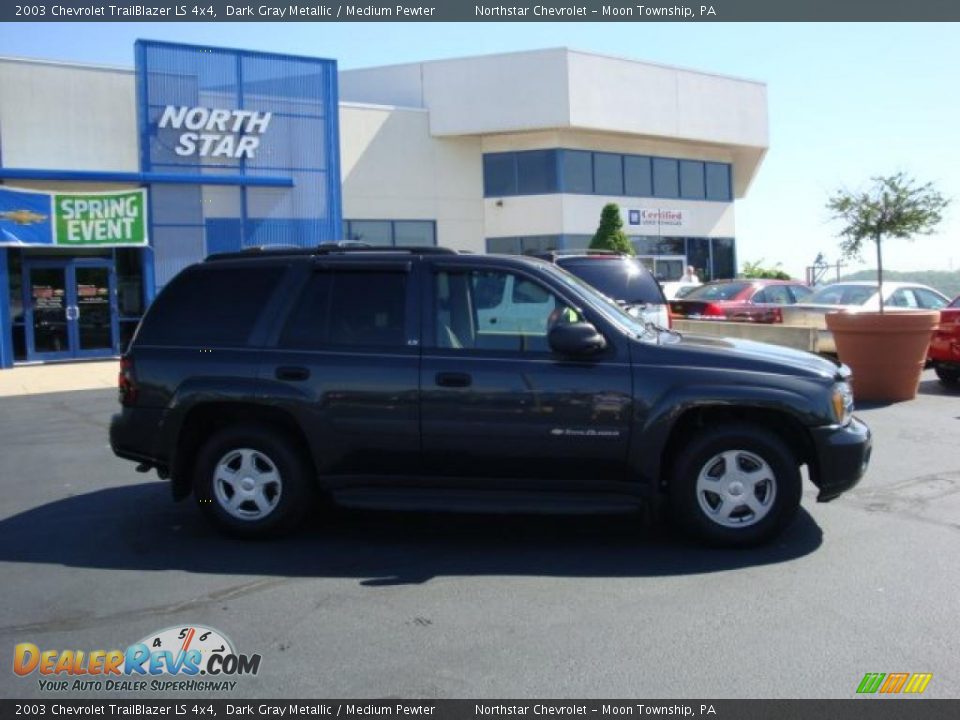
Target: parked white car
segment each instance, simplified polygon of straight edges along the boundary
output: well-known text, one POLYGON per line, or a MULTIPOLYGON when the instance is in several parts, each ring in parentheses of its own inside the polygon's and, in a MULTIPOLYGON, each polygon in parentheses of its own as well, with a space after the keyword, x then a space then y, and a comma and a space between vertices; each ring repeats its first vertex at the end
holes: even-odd
MULTIPOLYGON (((784 325, 813 327, 818 329, 817 352, 836 353, 836 346, 832 335, 826 326, 826 314, 832 312, 870 312, 880 310, 878 286, 875 281, 852 281, 836 283, 820 287, 803 303, 781 307, 784 325)), ((949 299, 935 289, 920 284, 884 281, 883 285, 884 295, 884 310, 894 312, 909 310, 938 310, 949 304, 949 299)))

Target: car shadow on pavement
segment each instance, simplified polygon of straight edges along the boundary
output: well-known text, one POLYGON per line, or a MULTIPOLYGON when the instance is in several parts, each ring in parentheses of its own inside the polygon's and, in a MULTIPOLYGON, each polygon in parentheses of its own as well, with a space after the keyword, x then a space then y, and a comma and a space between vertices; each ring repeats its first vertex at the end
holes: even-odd
POLYGON ((546 516, 466 515, 335 510, 321 513, 294 536, 266 542, 241 541, 220 536, 201 517, 191 502, 172 503, 166 482, 151 482, 71 496, 0 520, 0 561, 92 568, 149 571, 170 569, 211 574, 355 578, 368 586, 422 583, 439 576, 496 575, 631 577, 698 574, 791 561, 815 551, 822 542, 822 530, 803 508, 786 532, 770 545, 746 550, 715 550, 695 545, 664 524, 646 521, 638 514, 608 516, 546 516))

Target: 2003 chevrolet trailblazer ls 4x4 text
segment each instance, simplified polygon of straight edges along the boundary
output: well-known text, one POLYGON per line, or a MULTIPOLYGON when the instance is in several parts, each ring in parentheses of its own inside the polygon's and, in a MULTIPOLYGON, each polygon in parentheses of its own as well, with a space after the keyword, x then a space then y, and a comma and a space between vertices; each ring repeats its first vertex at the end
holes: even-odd
POLYGON ((748 545, 768 540, 785 527, 800 505, 802 464, 826 501, 858 483, 870 459, 871 433, 852 413, 848 370, 811 354, 742 341, 687 337, 637 319, 577 278, 548 262, 526 257, 460 254, 443 248, 321 248, 307 250, 256 250, 214 256, 181 272, 158 294, 121 361, 121 413, 113 417, 109 436, 114 453, 170 478, 175 499, 193 494, 203 512, 220 528, 246 537, 291 530, 310 511, 316 491, 348 506, 476 511, 567 512, 619 511, 664 497, 682 524, 709 544, 748 545))

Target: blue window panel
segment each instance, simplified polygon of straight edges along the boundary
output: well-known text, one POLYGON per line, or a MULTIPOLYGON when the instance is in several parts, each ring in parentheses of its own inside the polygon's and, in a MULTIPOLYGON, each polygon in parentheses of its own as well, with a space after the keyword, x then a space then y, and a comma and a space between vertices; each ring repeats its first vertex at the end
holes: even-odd
POLYGON ((394 244, 392 234, 392 228, 390 220, 354 220, 349 222, 349 234, 348 239, 366 243, 377 246, 389 246, 394 244))
POLYGON ((730 201, 732 198, 731 185, 731 165, 724 163, 717 163, 707 162, 705 165, 706 187, 706 199, 720 201, 730 201))
POLYGON ((516 158, 515 153, 497 153, 484 155, 483 160, 484 186, 485 197, 511 196, 517 194, 517 181, 516 158))
POLYGON ((652 166, 650 157, 627 155, 624 159, 624 195, 632 197, 649 197, 653 196, 652 183, 652 166))
POLYGON ((733 238, 712 238, 713 279, 729 279, 736 276, 736 264, 735 241, 733 238))
POLYGON ((335 75, 330 73, 328 68, 318 67, 313 59, 284 56, 251 55, 241 57, 242 90, 246 109, 318 116, 324 117, 330 109, 326 100, 334 89, 331 83, 336 81, 335 75))
POLYGON ((561 187, 562 192, 572 194, 593 194, 593 154, 587 151, 569 150, 562 150, 561 155, 561 174, 562 178, 561 187))
POLYGON ((246 161, 247 167, 254 168, 266 168, 279 167, 291 169, 326 169, 328 165, 325 144, 322 136, 317 135, 318 119, 306 117, 289 117, 273 114, 266 131, 260 138, 259 147, 255 150, 253 158, 246 161))
POLYGON ((594 189, 594 194, 620 196, 624 196, 623 167, 623 156, 618 154, 604 153, 594 153, 593 161, 594 189))
POLYGON ((151 206, 151 218, 155 224, 178 225, 199 225, 203 223, 203 202, 201 186, 197 185, 155 185, 150 188, 151 206))
POLYGON ((242 248, 242 221, 238 218, 213 218, 206 221, 206 250, 208 254, 238 251, 242 248))
POLYGON ((679 197, 679 170, 678 161, 674 159, 662 158, 653 158, 653 193, 654 197, 666 198, 675 198, 679 197))
POLYGON ((697 161, 679 160, 680 184, 680 198, 700 200, 705 198, 704 163, 697 161))
POLYGON ((554 193, 558 190, 557 173, 557 159, 555 150, 522 151, 517 153, 517 163, 518 193, 522 195, 530 195, 554 193))
POLYGON ((500 237, 496 238, 486 238, 486 252, 496 254, 519 254, 520 250, 519 238, 511 237, 500 237))
POLYGON ((320 244, 322 235, 323 223, 313 219, 291 218, 264 218, 260 219, 248 219, 244 225, 244 247, 251 247, 277 245, 292 245, 300 247, 312 247, 320 244))
POLYGON ((436 246, 435 222, 431 221, 419 221, 405 220, 393 222, 393 234, 394 244, 400 246, 436 246))
POLYGON ((157 292, 185 267, 204 259, 206 252, 203 227, 154 227, 151 242, 154 248, 154 260, 155 282, 157 292))

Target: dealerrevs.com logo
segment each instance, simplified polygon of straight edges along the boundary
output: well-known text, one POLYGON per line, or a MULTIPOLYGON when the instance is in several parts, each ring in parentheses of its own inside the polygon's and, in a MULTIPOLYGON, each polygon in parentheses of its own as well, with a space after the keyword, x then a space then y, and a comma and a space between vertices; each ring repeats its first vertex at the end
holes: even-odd
POLYGON ((232 691, 238 683, 233 677, 258 674, 262 655, 256 654, 248 655, 237 653, 231 641, 219 630, 199 625, 170 627, 150 635, 124 649, 97 650, 43 649, 31 642, 18 643, 14 649, 13 672, 22 677, 37 676, 40 689, 46 691, 200 691, 232 691))

